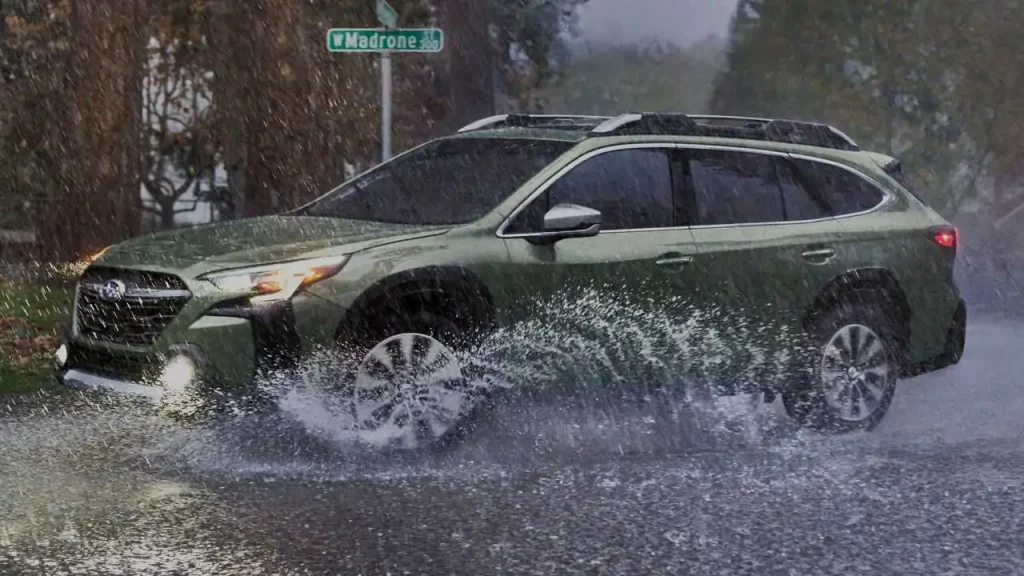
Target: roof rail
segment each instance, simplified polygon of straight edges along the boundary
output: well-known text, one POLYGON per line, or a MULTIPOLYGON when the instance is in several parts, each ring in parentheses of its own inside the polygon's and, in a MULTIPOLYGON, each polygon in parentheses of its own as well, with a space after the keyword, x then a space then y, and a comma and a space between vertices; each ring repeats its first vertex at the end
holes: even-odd
POLYGON ((597 136, 624 135, 665 135, 698 136, 757 140, 789 143, 852 151, 860 150, 858 145, 846 134, 831 126, 819 123, 736 116, 693 115, 677 114, 635 114, 626 114, 607 120, 592 130, 590 135, 597 136))
POLYGON ((687 115, 696 122, 704 124, 719 124, 723 125, 744 124, 763 124, 771 121, 771 119, 758 117, 732 116, 726 115, 687 115))
POLYGON ((590 130, 609 118, 602 116, 569 115, 535 114, 503 114, 481 119, 463 127, 458 132, 463 133, 490 128, 510 127, 519 128, 548 128, 561 129, 590 130))
POLYGON ((710 125, 724 125, 739 124, 754 128, 761 127, 767 127, 774 124, 777 128, 787 124, 796 127, 819 129, 827 128, 837 138, 844 142, 850 147, 855 150, 859 148, 855 141, 847 135, 833 126, 817 123, 786 120, 776 120, 764 118, 736 116, 692 115, 690 117, 699 123, 710 125))

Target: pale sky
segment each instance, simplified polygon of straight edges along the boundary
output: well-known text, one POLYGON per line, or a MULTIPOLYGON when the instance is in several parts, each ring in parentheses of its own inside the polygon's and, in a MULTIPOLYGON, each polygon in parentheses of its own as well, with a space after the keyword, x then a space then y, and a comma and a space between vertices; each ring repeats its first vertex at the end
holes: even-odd
POLYGON ((618 43, 630 43, 647 39, 670 40, 684 46, 703 39, 713 33, 725 38, 732 15, 736 9, 737 0, 589 0, 581 10, 581 26, 584 37, 589 40, 618 43))

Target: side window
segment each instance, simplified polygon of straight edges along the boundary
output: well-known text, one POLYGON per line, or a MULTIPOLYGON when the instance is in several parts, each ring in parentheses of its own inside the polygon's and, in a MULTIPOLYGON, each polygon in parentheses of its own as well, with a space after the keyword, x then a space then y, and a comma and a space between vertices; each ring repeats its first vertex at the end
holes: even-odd
POLYGON ((806 188, 797 176, 795 169, 789 161, 777 160, 776 165, 781 187, 783 204, 786 220, 792 222, 821 219, 831 216, 831 209, 826 201, 815 188, 806 188))
POLYGON ((673 190, 669 154, 665 150, 641 148, 616 151, 601 154, 584 162, 558 180, 542 195, 533 201, 507 228, 507 233, 537 232, 542 230, 543 216, 551 207, 563 203, 579 204, 600 211, 602 215, 602 230, 613 230, 669 227, 673 226, 673 190))
POLYGON ((882 191, 864 178, 846 169, 820 162, 798 159, 795 162, 803 181, 822 197, 831 209, 831 213, 837 216, 865 211, 877 206, 882 200, 884 196, 882 191))
POLYGON ((688 167, 692 182, 695 204, 695 225, 715 225, 753 223, 780 222, 785 220, 781 191, 774 157, 764 154, 711 150, 693 150, 688 153, 688 167))

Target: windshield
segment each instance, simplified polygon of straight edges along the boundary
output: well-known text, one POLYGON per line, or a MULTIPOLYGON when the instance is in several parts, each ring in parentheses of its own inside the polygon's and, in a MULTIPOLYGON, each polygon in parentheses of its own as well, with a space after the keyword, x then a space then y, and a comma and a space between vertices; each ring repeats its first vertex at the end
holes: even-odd
POLYGON ((301 215, 328 217, 402 224, 433 225, 458 225, 477 220, 492 210, 534 175, 573 146, 569 142, 519 139, 488 139, 466 138, 440 140, 426 145, 383 165, 330 193, 299 211, 301 215))

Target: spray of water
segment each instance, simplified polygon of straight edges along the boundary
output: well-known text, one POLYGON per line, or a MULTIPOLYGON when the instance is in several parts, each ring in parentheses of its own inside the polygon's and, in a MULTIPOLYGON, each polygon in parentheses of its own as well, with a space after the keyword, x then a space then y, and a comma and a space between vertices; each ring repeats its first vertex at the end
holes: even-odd
MULTIPOLYGON (((781 343, 795 341, 784 327, 751 323, 742 311, 698 308, 681 299, 652 306, 650 302, 637 303, 607 291, 592 289, 564 296, 540 307, 528 320, 499 330, 477 345, 458 354, 473 391, 461 412, 468 418, 482 398, 498 399, 498 407, 520 412, 516 420, 522 423, 521 412, 532 410, 522 399, 558 406, 586 414, 620 415, 625 410, 660 427, 667 420, 712 431, 727 426, 738 427, 750 438, 758 438, 760 426, 749 395, 736 399, 719 398, 715 391, 725 385, 756 393, 763 385, 785 377, 793 357, 781 343), (654 403, 660 407, 656 416, 649 410, 654 403)), ((325 352, 295 373, 267 379, 261 386, 264 393, 272 396, 280 409, 313 436, 338 445, 351 446, 364 441, 355 425, 350 397, 337 391, 338 365, 333 355, 325 352)))

